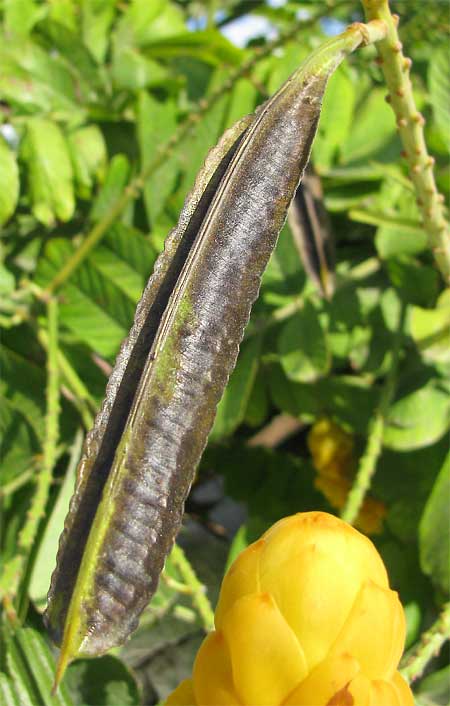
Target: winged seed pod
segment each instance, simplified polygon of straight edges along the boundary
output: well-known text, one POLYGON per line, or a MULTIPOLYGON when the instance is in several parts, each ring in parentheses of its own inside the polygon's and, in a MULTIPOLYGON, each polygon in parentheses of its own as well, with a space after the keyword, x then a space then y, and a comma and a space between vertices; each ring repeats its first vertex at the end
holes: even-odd
POLYGON ((332 297, 334 290, 334 276, 335 252, 333 235, 330 222, 323 201, 323 194, 320 179, 309 166, 306 171, 302 182, 296 192, 288 212, 288 220, 293 236, 294 242, 299 252, 304 268, 322 296, 328 299, 332 297))
POLYGON ((309 155, 327 79, 348 52, 383 35, 384 24, 353 25, 344 34, 327 42, 253 115, 245 117, 224 134, 217 146, 210 152, 151 276, 138 306, 130 334, 123 343, 109 381, 104 402, 86 441, 49 591, 45 621, 53 641, 62 646, 55 687, 69 662, 78 656, 96 656, 123 642, 138 624, 139 617, 157 587, 158 578, 181 523, 184 502, 214 419, 216 407, 237 357, 239 344, 260 284, 260 278, 273 249, 309 155))

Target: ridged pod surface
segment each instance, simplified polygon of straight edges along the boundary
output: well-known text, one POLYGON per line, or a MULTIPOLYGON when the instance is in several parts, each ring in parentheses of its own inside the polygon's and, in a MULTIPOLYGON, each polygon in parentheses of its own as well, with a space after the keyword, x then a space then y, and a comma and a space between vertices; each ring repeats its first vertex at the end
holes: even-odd
POLYGON ((326 80, 345 54, 362 42, 362 32, 350 30, 319 61, 309 61, 293 75, 272 99, 225 133, 217 146, 210 152, 181 213, 179 223, 169 236, 141 299, 130 334, 122 346, 108 384, 105 401, 86 440, 75 489, 61 539, 44 618, 53 639, 62 649, 58 678, 69 661, 78 655, 98 655, 123 642, 136 627, 139 617, 155 590, 162 567, 180 526, 184 503, 215 416, 216 407, 235 363, 240 342, 267 263, 307 161, 315 132, 326 80))

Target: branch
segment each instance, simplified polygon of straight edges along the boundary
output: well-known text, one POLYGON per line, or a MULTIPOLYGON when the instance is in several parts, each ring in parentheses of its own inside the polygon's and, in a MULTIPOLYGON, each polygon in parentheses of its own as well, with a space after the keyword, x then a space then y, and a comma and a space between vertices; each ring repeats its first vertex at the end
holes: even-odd
POLYGON ((58 357, 58 306, 55 299, 50 298, 47 303, 47 329, 48 341, 46 398, 47 402, 46 425, 44 442, 42 467, 36 478, 36 490, 29 509, 25 523, 19 534, 18 541, 18 550, 16 556, 5 566, 0 583, 0 592, 6 605, 12 606, 12 602, 18 592, 20 584, 26 572, 28 559, 36 537, 41 520, 45 513, 46 506, 53 477, 53 470, 58 454, 57 447, 59 431, 59 390, 58 357))
POLYGON ((0 500, 5 497, 14 493, 21 487, 30 481, 33 477, 35 473, 35 468, 29 468, 19 475, 15 477, 12 481, 3 485, 0 489, 0 500))
POLYGON ((405 666, 401 671, 404 678, 410 683, 420 678, 431 659, 438 655, 445 642, 450 639, 450 601, 444 605, 440 616, 430 629, 423 634, 419 643, 415 650, 407 659, 405 666))
POLYGON ((429 156, 425 142, 423 128, 425 121, 422 115, 418 112, 413 95, 412 85, 409 75, 412 62, 403 56, 401 43, 397 32, 398 16, 391 14, 387 0, 362 0, 368 20, 378 19, 384 21, 388 28, 387 38, 378 43, 379 60, 389 92, 387 99, 395 112, 399 133, 405 150, 404 154, 409 166, 411 179, 415 188, 418 206, 421 213, 424 228, 437 265, 446 283, 450 283, 450 235, 448 225, 444 217, 443 196, 438 193, 433 172, 434 158, 429 156))
POLYGON ((221 28, 249 13, 253 12, 258 13, 258 7, 265 7, 265 0, 243 0, 236 4, 231 8, 225 18, 217 22, 217 27, 221 28))
POLYGON ((254 435, 248 439, 247 446, 254 447, 275 448, 304 428, 304 423, 298 419, 288 414, 279 414, 271 419, 266 426, 261 429, 254 435))
POLYGON ((198 579, 191 565, 179 545, 175 544, 172 550, 170 557, 173 564, 177 569, 181 575, 184 585, 188 588, 187 592, 191 595, 193 603, 202 619, 204 627, 208 632, 214 629, 214 614, 207 596, 205 592, 205 587, 198 579))
MULTIPOLYGON (((97 406, 89 391, 68 359, 61 350, 58 350, 58 367, 62 377, 63 381, 67 386, 70 396, 66 394, 77 409, 81 417, 85 429, 89 430, 92 425, 97 406)), ((48 334, 44 329, 38 330, 38 340, 47 352, 48 350, 48 334)))

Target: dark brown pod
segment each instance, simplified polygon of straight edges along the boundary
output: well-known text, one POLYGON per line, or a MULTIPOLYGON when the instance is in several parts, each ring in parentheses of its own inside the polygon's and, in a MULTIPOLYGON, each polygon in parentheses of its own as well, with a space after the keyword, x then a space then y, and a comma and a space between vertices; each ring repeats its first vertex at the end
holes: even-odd
POLYGON ((288 213, 288 220, 293 236, 294 242, 298 250, 306 272, 316 285, 321 295, 327 298, 331 298, 335 284, 334 280, 335 252, 333 237, 330 222, 323 200, 323 193, 320 178, 309 166, 302 181, 298 188, 288 213))
POLYGON ((122 346, 107 387, 106 398, 86 442, 50 588, 45 620, 54 642, 62 646, 56 682, 60 679, 67 663, 79 655, 97 655, 124 641, 137 625, 139 617, 156 588, 160 572, 180 526, 184 502, 214 418, 216 408, 236 359, 239 345, 266 266, 308 158, 319 115, 322 96, 328 76, 344 56, 366 38, 359 25, 329 42, 287 81, 277 94, 253 115, 245 118, 228 131, 209 155, 183 208, 178 225, 171 233, 138 306, 133 327, 122 346))

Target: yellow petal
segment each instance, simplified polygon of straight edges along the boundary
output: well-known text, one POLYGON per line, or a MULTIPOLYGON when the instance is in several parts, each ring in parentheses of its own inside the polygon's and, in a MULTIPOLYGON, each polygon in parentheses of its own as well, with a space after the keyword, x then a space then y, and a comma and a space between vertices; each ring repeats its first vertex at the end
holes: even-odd
POLYGON ((400 674, 397 671, 392 679, 392 682, 396 689, 398 694, 400 706, 414 706, 414 698, 411 690, 409 686, 400 674))
POLYGON ((265 541, 260 553, 260 580, 261 590, 272 594, 280 610, 300 641, 310 669, 323 661, 343 626, 363 582, 370 579, 381 586, 388 588, 387 574, 381 559, 370 540, 339 519, 326 513, 309 512, 286 518, 275 524, 263 537, 265 541))
POLYGON ((371 685, 371 699, 370 706, 404 706, 403 702, 400 699, 398 692, 392 683, 384 680, 374 680, 371 685))
MULTIPOLYGON (((352 706, 373 706, 371 699, 372 693, 372 686, 371 682, 367 677, 360 673, 352 680, 348 687, 348 690, 353 700, 352 706)), ((336 706, 330 704, 329 706, 336 706)))
POLYGON ((341 654, 334 660, 326 660, 316 667, 287 698, 283 703, 283 706, 324 706, 330 703, 340 703, 336 698, 338 693, 342 704, 345 704, 344 695, 338 692, 343 692, 349 683, 359 671, 358 662, 351 656, 347 654, 341 654), (334 697, 336 702, 331 702, 334 697))
POLYGON ((218 602, 215 613, 215 624, 217 630, 221 629, 223 616, 236 600, 248 594, 260 592, 259 577, 259 573, 260 555, 265 543, 263 537, 260 540, 250 545, 238 556, 229 569, 222 583, 221 589, 218 602))
POLYGON ((357 658, 363 674, 372 679, 381 679, 390 678, 395 671, 403 650, 405 635, 405 618, 397 593, 388 589, 381 588, 369 580, 363 586, 350 612, 343 628, 329 654, 348 653, 357 658))
MULTIPOLYGON (((383 521, 387 511, 385 506, 382 502, 370 497, 366 497, 357 518, 354 523, 356 528, 368 535, 379 534, 383 531, 383 521)), ((351 486, 351 482, 345 478, 340 477, 328 474, 328 467, 326 474, 318 475, 314 481, 314 486, 323 493, 332 507, 338 509, 343 508, 351 486)))
POLYGON ((193 688, 193 684, 191 679, 186 679, 180 683, 178 687, 169 695, 165 703, 165 706, 197 706, 193 688))
POLYGON ((409 688, 397 672, 392 680, 370 680, 362 674, 357 675, 352 681, 349 686, 349 691, 354 701, 354 706, 414 706, 414 700, 411 692, 409 688))
POLYGON ((234 692, 230 657, 224 637, 221 632, 213 632, 205 638, 199 650, 194 664, 193 675, 194 692, 197 706, 238 706, 239 702, 234 692))
POLYGON ((247 596, 239 599, 225 615, 222 628, 230 651, 235 689, 241 701, 252 706, 277 706, 307 674, 305 659, 295 635, 279 611, 272 597, 266 593, 247 596))

